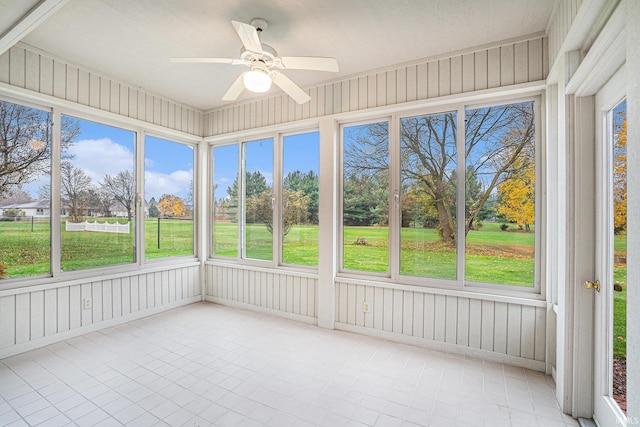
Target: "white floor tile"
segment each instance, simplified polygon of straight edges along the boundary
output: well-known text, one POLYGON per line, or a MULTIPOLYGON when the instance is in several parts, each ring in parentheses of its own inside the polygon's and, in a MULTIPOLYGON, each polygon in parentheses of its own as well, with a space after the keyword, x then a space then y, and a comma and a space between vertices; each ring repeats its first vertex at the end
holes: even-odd
POLYGON ((553 382, 542 373, 337 331, 330 331, 280 318, 202 302, 71 339, 0 361, 0 425, 85 426, 120 426, 125 425, 202 427, 212 425, 237 426, 332 426, 517 426, 575 426, 577 421, 561 412, 555 399, 553 382))

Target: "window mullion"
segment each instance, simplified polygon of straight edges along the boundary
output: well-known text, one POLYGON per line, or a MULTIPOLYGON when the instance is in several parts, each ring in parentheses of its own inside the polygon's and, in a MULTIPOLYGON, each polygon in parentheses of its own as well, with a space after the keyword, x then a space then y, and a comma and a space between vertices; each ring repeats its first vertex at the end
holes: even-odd
POLYGON ((396 114, 390 119, 389 134, 389 222, 388 226, 389 234, 389 242, 388 246, 389 254, 389 273, 391 278, 398 279, 400 272, 400 259, 401 255, 400 240, 401 217, 400 198, 400 177, 401 169, 400 162, 399 119, 396 114))
POLYGON ((272 230, 272 243, 273 249, 272 258, 274 265, 279 265, 282 263, 283 229, 282 225, 283 217, 283 205, 284 201, 282 181, 283 153, 283 135, 274 135, 273 179, 272 188, 272 205, 273 209, 272 216, 273 225, 272 230))
POLYGON ((136 141, 134 149, 135 179, 135 185, 136 191, 134 200, 135 214, 134 213, 135 225, 134 230, 135 264, 142 265, 145 261, 145 226, 144 228, 145 221, 144 206, 145 184, 144 175, 145 169, 144 160, 145 156, 144 145, 145 137, 146 133, 140 128, 136 133, 136 141))
POLYGON ((56 109, 54 109, 52 115, 53 130, 52 135, 50 174, 50 228, 51 226, 50 236, 51 242, 50 263, 51 273, 54 275, 61 272, 61 204, 60 192, 61 148, 61 113, 56 109))
POLYGON ((240 247, 238 251, 238 259, 246 259, 246 244, 245 239, 246 235, 245 230, 246 225, 245 206, 246 201, 244 188, 246 183, 246 169, 245 165, 246 161, 246 142, 240 143, 240 147, 238 159, 239 163, 238 169, 239 173, 237 194, 238 214, 237 220, 239 225, 238 230, 238 243, 240 247))
POLYGON ((466 220, 465 208, 466 204, 466 139, 465 116, 465 111, 464 107, 459 107, 457 111, 457 133, 456 137, 457 155, 457 171, 456 194, 456 236, 456 262, 457 269, 456 274, 458 283, 464 286, 465 272, 465 264, 466 238, 465 234, 466 220))

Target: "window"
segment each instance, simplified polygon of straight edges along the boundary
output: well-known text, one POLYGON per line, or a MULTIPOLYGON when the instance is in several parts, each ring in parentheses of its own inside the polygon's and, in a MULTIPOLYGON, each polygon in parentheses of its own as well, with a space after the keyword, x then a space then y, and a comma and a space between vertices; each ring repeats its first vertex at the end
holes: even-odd
POLYGON ((145 137, 145 259, 152 259, 183 255, 193 255, 194 241, 194 172, 193 168, 194 160, 194 147, 150 136, 145 137))
POLYGON ((424 283, 424 278, 453 281, 458 285, 512 285, 535 289, 535 280, 536 142, 536 100, 521 102, 466 108, 462 105, 429 114, 397 114, 391 121, 342 125, 343 156, 342 197, 343 238, 342 271, 368 272, 411 283, 424 283), (397 138, 389 138, 389 128, 397 129, 397 138), (459 129, 464 129, 464 139, 458 137, 459 129))
POLYGON ((283 136, 283 173, 281 210, 282 214, 282 233, 283 237, 282 254, 282 263, 291 264, 318 266, 318 226, 319 204, 319 132, 283 136))
POLYGON ((62 271, 68 271, 135 262, 135 205, 136 185, 134 165, 136 133, 131 131, 68 116, 62 116, 62 121, 76 122, 77 132, 61 152, 60 191, 61 205, 66 213, 61 221, 61 258, 60 263, 62 271))
POLYGON ((342 131, 343 145, 342 209, 343 223, 343 269, 385 273, 389 270, 389 121, 379 122, 343 127, 342 131))
MULTIPOLYGON (((0 278, 16 278, 49 274, 51 270, 50 263, 50 201, 51 135, 52 129, 50 112, 27 106, 0 100, 0 278)), ((76 131, 76 126, 68 120, 62 122, 62 144, 67 145, 76 131)))
POLYGON ((271 261, 273 257, 273 209, 274 205, 273 192, 273 139, 269 138, 243 143, 244 157, 244 178, 242 183, 243 193, 243 226, 244 233, 243 258, 259 260, 271 261))
POLYGON ((401 174, 400 197, 401 233, 400 274, 435 278, 456 279, 456 217, 457 213, 456 192, 456 154, 457 116, 456 112, 443 113, 400 118, 400 150, 401 174))
POLYGON ((518 103, 466 110, 466 173, 465 234, 466 240, 465 279, 469 281, 526 286, 534 286, 535 154, 535 122, 533 102, 518 103))
POLYGON ((213 197, 213 257, 230 257, 301 266, 318 266, 319 170, 319 131, 282 135, 278 138, 266 138, 234 144, 212 147, 213 165, 212 189, 213 197))
POLYGON ((238 220, 239 216, 238 205, 238 165, 239 161, 238 144, 223 146, 212 148, 213 162, 213 253, 215 256, 238 257, 238 220))

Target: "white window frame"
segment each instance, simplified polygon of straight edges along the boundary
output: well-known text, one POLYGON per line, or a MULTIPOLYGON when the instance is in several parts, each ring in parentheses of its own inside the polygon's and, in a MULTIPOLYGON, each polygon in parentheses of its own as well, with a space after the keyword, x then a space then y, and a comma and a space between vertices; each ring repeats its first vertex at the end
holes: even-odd
POLYGON ((546 223, 542 216, 544 210, 543 189, 546 179, 543 164, 546 154, 543 131, 544 119, 542 109, 545 94, 538 92, 518 96, 500 95, 484 98, 477 102, 469 102, 464 99, 412 109, 405 109, 393 112, 390 116, 383 114, 370 116, 365 119, 359 119, 339 121, 339 159, 337 167, 338 179, 337 247, 338 277, 356 279, 368 278, 384 282, 446 289, 472 291, 512 296, 534 295, 538 298, 545 297, 541 284, 542 279, 543 241, 546 223), (523 286, 469 281, 465 280, 466 246, 466 237, 462 239, 458 238, 456 250, 457 276, 456 280, 404 275, 400 275, 400 204, 394 204, 395 194, 399 194, 401 185, 400 168, 400 148, 399 123, 401 118, 450 112, 457 112, 456 166, 458 175, 456 203, 456 232, 458 236, 464 236, 465 221, 459 221, 465 218, 466 170, 466 132, 465 125, 466 111, 470 109, 521 103, 530 101, 534 102, 535 126, 535 207, 534 244, 534 281, 532 286, 523 286), (344 153, 343 128, 370 123, 380 122, 389 120, 389 183, 389 272, 381 273, 345 269, 344 264, 343 183, 344 153))
MULTIPOLYGON (((213 232, 209 233, 209 243, 208 258, 213 260, 228 261, 250 266, 278 268, 285 270, 314 272, 318 270, 318 266, 284 263, 282 257, 283 240, 281 235, 282 223, 283 166, 284 146, 284 137, 319 132, 318 125, 295 127, 281 131, 253 133, 237 138, 217 142, 209 144, 209 162, 211 173, 208 178, 209 198, 210 206, 213 206, 213 181, 215 174, 213 152, 215 148, 234 145, 238 145, 238 242, 238 255, 234 257, 216 255, 214 251, 215 237, 213 232), (246 173, 246 144, 271 138, 273 145, 273 170, 272 197, 274 198, 273 209, 272 260, 255 259, 246 257, 246 237, 245 226, 246 202, 244 192, 246 173)), ((215 223, 214 215, 209 215, 208 221, 214 231, 215 223)))

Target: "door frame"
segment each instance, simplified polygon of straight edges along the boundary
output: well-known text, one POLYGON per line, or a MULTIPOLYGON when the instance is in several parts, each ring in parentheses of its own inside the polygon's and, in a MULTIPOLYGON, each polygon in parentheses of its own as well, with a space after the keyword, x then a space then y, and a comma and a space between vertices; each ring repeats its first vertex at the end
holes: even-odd
POLYGON ((594 419, 601 426, 626 425, 627 418, 611 395, 612 385, 613 337, 613 229, 611 225, 613 220, 612 184, 613 176, 613 150, 612 111, 626 96, 626 70, 624 66, 596 93, 595 123, 596 127, 596 157, 595 168, 596 176, 595 217, 596 221, 595 244, 596 251, 595 264, 596 279, 601 281, 601 292, 595 297, 594 324, 594 364, 593 368, 594 388, 594 419))

